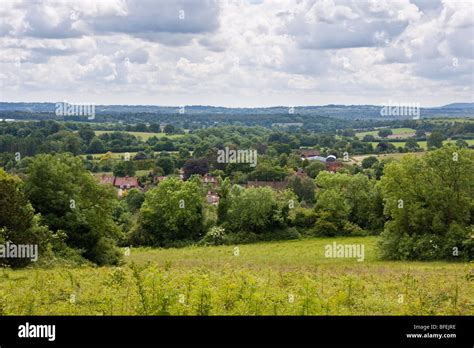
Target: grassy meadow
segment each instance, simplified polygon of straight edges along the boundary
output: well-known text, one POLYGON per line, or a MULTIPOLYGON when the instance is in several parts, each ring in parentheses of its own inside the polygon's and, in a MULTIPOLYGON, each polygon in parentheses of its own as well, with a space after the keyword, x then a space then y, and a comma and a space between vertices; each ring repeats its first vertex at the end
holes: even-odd
MULTIPOLYGON (((403 137, 403 135, 408 134, 415 134, 415 129, 411 128, 391 128, 393 135, 399 135, 403 137)), ((370 135, 374 136, 378 139, 378 131, 382 129, 376 129, 378 130, 359 132, 357 132, 356 135, 359 139, 361 139, 366 135, 370 135)))
POLYGON ((421 152, 398 153, 378 154, 377 155, 371 154, 354 156, 350 158, 353 163, 360 165, 362 162, 364 158, 371 157, 375 157, 380 161, 386 159, 400 160, 400 159, 409 154, 409 155, 413 155, 417 157, 423 156, 428 152, 424 151, 419 151, 421 152))
MULTIPOLYGON (((394 145, 396 147, 404 147, 406 142, 407 141, 390 141, 390 143, 394 145)), ((419 141, 417 142, 422 150, 427 150, 427 141, 419 141)), ((464 139, 464 141, 466 141, 468 145, 474 145, 474 139, 464 139)), ((442 142, 444 143, 442 144, 455 143, 455 141, 450 141, 446 140, 442 142)), ((379 141, 375 141, 377 142, 371 142, 374 148, 378 145, 379 141)), ((383 140, 386 141, 388 140, 383 140)))
POLYGON ((474 286, 468 276, 472 270, 472 264, 440 262, 391 262, 379 260, 376 247, 377 237, 352 237, 348 238, 323 238, 229 246, 190 247, 175 249, 132 248, 121 267, 75 267, 33 268, 17 270, 6 269, 0 270, 0 315, 405 315, 474 315, 474 286), (365 248, 365 259, 360 262, 353 258, 325 258, 325 246, 335 241, 339 244, 362 244, 365 248))

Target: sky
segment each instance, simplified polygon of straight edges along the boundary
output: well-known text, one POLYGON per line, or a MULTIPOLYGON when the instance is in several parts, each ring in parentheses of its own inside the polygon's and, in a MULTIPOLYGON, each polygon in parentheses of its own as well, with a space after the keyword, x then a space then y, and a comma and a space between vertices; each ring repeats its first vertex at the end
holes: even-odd
POLYGON ((48 102, 67 101, 73 103, 175 105, 208 105, 238 107, 320 105, 331 104, 397 104, 418 103, 422 106, 437 106, 455 102, 472 102, 474 79, 474 0, 359 0, 355 1, 325 0, 266 1, 248 0, 180 0, 170 1, 131 0, 23 1, 1 0, 0 5, 0 102, 48 102))

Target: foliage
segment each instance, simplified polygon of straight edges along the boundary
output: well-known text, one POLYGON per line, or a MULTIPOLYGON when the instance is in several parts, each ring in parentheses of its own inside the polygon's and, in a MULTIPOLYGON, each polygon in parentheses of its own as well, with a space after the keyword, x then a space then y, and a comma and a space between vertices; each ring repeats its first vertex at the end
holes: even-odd
POLYGON ((225 225, 228 230, 232 232, 239 232, 243 231, 248 232, 261 233, 285 226, 288 213, 288 201, 282 197, 278 197, 276 193, 270 188, 265 187, 263 188, 249 188, 241 190, 233 190, 230 205, 226 218, 225 225))
POLYGON ((305 229, 309 229, 313 227, 318 217, 314 209, 310 209, 301 207, 294 209, 290 214, 290 224, 299 228, 305 229))
POLYGON ((307 203, 312 204, 314 200, 315 196, 315 190, 316 186, 313 180, 307 177, 301 177, 293 175, 288 178, 288 188, 292 190, 297 196, 299 201, 303 201, 307 203))
POLYGON ((377 136, 384 138, 388 137, 388 136, 393 134, 392 130, 390 129, 382 129, 380 130, 379 130, 377 134, 379 135, 377 136))
POLYGON ((415 138, 412 137, 412 138, 407 139, 406 143, 405 144, 405 148, 409 151, 419 151, 421 150, 420 146, 415 138))
POLYGON ((474 200, 474 159, 471 151, 464 149, 459 149, 454 146, 445 146, 438 150, 430 152, 424 157, 407 156, 398 162, 389 163, 385 168, 385 173, 380 182, 385 204, 384 212, 391 219, 385 223, 385 229, 382 234, 381 249, 385 257, 393 259, 416 259, 420 260, 443 259, 472 259, 474 255, 473 243, 471 238, 472 230, 472 215, 474 200))
POLYGON ((112 187, 100 185, 83 166, 80 159, 67 154, 58 155, 37 155, 28 168, 28 176, 25 182, 25 192, 35 210, 40 213, 44 222, 54 232, 64 231, 67 236, 66 242, 69 247, 80 249, 84 257, 99 264, 105 261, 114 264, 119 262, 118 254, 112 258, 114 246, 111 240, 118 237, 118 230, 112 218, 112 214, 116 193, 112 187), (100 253, 107 253, 108 257, 104 258, 100 253))
POLYGON ((444 138, 443 134, 440 131, 436 130, 435 130, 428 136, 427 141, 427 145, 429 149, 434 148, 438 148, 442 147, 444 138))
POLYGON ((370 156, 363 159, 361 164, 362 166, 362 168, 366 169, 371 168, 374 164, 379 162, 376 156, 370 156))
POLYGON ((122 160, 124 161, 119 161, 114 167, 113 171, 113 175, 116 176, 120 177, 133 176, 135 175, 135 166, 133 161, 129 160, 122 160))
MULTIPOLYGON (((380 229, 383 223, 382 210, 382 202, 380 194, 375 184, 375 180, 368 177, 362 174, 350 175, 342 173, 331 174, 327 172, 321 172, 316 179, 316 183, 320 189, 317 196, 316 211, 325 224, 329 221, 341 234, 347 221, 359 226, 362 230, 375 231, 380 229)), ((320 230, 321 234, 325 231, 320 230)))
POLYGON ((221 227, 215 226, 209 229, 209 230, 201 241, 202 244, 207 245, 219 245, 223 243, 226 235, 225 233, 225 229, 221 227))
POLYGON ((135 212, 139 210, 141 207, 143 203, 145 198, 143 193, 139 190, 134 188, 129 190, 127 195, 124 200, 127 204, 128 208, 131 212, 135 212))
POLYGON ((188 159, 185 163, 183 167, 184 177, 186 179, 190 177, 191 175, 196 174, 203 175, 209 172, 209 166, 208 162, 205 158, 201 158, 199 159, 188 159))
POLYGON ((198 240, 203 234, 203 193, 199 184, 195 180, 182 181, 177 178, 171 178, 164 181, 154 188, 149 191, 145 194, 145 200, 140 210, 140 225, 134 237, 136 242, 143 244, 165 246, 175 241, 198 240))
MULTIPOLYGON (((28 201, 23 192, 23 182, 17 177, 9 174, 0 168, 0 245, 8 242, 17 245, 34 245, 38 246, 38 256, 42 258, 51 237, 51 233, 46 226, 41 225, 40 220, 40 216, 34 214, 34 209, 28 201)), ((24 258, 0 258, 0 264, 6 264, 15 267, 27 266, 30 262, 30 259, 24 258)))
POLYGON ((163 169, 164 175, 168 175, 174 173, 175 169, 175 163, 173 159, 171 157, 167 156, 162 156, 156 161, 156 165, 161 168, 163 169))

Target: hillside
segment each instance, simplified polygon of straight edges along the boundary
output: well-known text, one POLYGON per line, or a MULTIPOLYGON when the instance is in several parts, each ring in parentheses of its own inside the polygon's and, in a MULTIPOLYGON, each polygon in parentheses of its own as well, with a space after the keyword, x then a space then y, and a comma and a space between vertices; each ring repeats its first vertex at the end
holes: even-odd
POLYGON ((9 270, 4 270, 0 279, 0 293, 10 299, 2 304, 2 315, 202 315, 469 315, 473 315, 474 289, 466 276, 469 268, 464 263, 430 262, 382 262, 377 259, 376 237, 354 237, 350 238, 325 238, 231 246, 207 247, 188 247, 180 249, 162 249, 132 248, 123 267, 97 267, 9 270), (358 262, 356 258, 326 258, 326 248, 333 245, 364 245, 364 260, 358 262))

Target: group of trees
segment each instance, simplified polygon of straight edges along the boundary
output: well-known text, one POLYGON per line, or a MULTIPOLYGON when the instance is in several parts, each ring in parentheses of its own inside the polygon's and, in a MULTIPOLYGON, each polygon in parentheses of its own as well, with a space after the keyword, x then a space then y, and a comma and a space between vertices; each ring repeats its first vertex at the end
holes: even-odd
POLYGON ((117 264, 120 259, 120 254, 115 245, 119 237, 119 230, 113 219, 112 213, 116 202, 116 191, 111 187, 100 185, 84 167, 81 160, 68 154, 50 155, 37 155, 29 165, 24 183, 17 177, 0 170, 0 202, 1 216, 0 220, 1 240, 20 244, 36 244, 40 246, 41 256, 61 257, 77 259, 84 258, 98 264, 117 264))
POLYGON ((382 198, 376 185, 376 179, 369 179, 367 175, 360 173, 353 175, 342 173, 331 174, 327 172, 321 172, 316 179, 316 183, 319 188, 315 207, 316 215, 315 234, 331 236, 342 234, 353 235, 378 232, 382 229, 384 220, 383 215, 382 202, 382 198))
POLYGON ((186 183, 176 179, 169 179, 146 194, 133 240, 138 244, 157 245, 175 245, 179 242, 204 240, 213 244, 260 240, 270 238, 298 237, 299 233, 320 236, 354 235, 381 234, 381 249, 384 257, 392 259, 468 259, 474 257, 474 244, 471 237, 473 224, 474 196, 473 187, 474 159, 471 151, 450 146, 446 146, 420 158, 409 156, 399 162, 393 161, 385 165, 385 170, 379 181, 371 171, 379 170, 380 162, 372 159, 365 161, 366 172, 357 174, 320 172, 313 183, 311 179, 292 178, 294 186, 285 191, 276 191, 269 188, 244 188, 232 184, 228 178, 221 181, 219 191, 220 201, 216 211, 209 216, 210 207, 205 204, 202 198, 205 191, 192 176, 186 183), (307 180, 311 181, 314 186, 308 185, 302 198, 298 193, 298 185, 307 180), (312 191, 313 197, 305 195, 312 191), (211 226, 220 226, 217 230, 211 226))
POLYGON ((385 166, 384 174, 380 181, 380 186, 385 202, 384 212, 388 219, 385 225, 381 241, 383 255, 388 258, 401 259, 416 259, 420 260, 445 258, 458 259, 474 259, 474 241, 472 237, 474 220, 474 155, 472 151, 457 148, 453 146, 445 146, 438 150, 430 152, 422 158, 407 156, 398 162, 393 162, 385 166))
MULTIPOLYGON (((158 123, 112 126, 98 125, 97 129, 111 129, 106 132, 99 133, 90 126, 71 122, 63 123, 52 121, 39 121, 37 122, 0 122, 0 164, 9 169, 15 165, 15 154, 20 153, 22 157, 43 153, 53 153, 70 152, 74 154, 101 154, 109 151, 116 152, 174 152, 180 154, 180 158, 185 159, 191 155, 194 159, 205 158, 211 162, 216 159, 216 151, 225 147, 245 149, 257 149, 259 156, 265 155, 273 159, 278 158, 282 168, 288 163, 292 167, 296 161, 292 157, 299 148, 304 147, 319 149, 323 157, 332 154, 340 158, 347 152, 351 156, 360 154, 416 151, 421 150, 416 140, 427 140, 429 148, 436 148, 441 146, 449 125, 443 123, 434 125, 428 121, 417 124, 408 122, 398 124, 395 120, 391 122, 395 125, 416 127, 416 139, 410 138, 403 147, 397 147, 388 139, 383 138, 379 143, 373 145, 378 139, 371 135, 367 135, 361 140, 356 137, 353 129, 346 129, 342 131, 333 130, 320 133, 313 133, 304 128, 292 129, 234 126, 224 126, 202 129, 192 129, 186 134, 178 127, 168 123, 164 127, 165 136, 153 136, 145 140, 137 135, 127 131, 162 129, 158 123), (183 157, 180 153, 188 153, 187 157, 183 157), (431 134, 426 136, 426 131, 431 134)), ((455 122, 451 125, 459 134, 453 135, 453 139, 460 135, 473 136, 472 128, 467 121, 465 126, 455 122)), ((458 146, 468 146, 463 140, 459 140, 458 146)), ((391 128, 385 128, 378 132, 388 132, 391 128)), ((174 166, 180 168, 183 163, 174 166)), ((94 170, 91 164, 88 169, 94 170)), ((216 169, 223 169, 216 165, 216 169)), ((103 169, 96 166, 99 171, 103 169)))
MULTIPOLYGON (((472 181, 474 171, 472 153, 460 139, 455 143, 459 146, 442 146, 444 136, 433 126, 417 129, 417 133, 431 132, 427 139, 429 149, 441 148, 421 157, 407 157, 399 162, 380 161, 374 156, 365 158, 360 166, 347 165, 336 174, 327 173, 322 162, 302 160, 298 152, 299 147, 311 147, 319 150, 323 156, 334 154, 340 158, 346 152, 351 154, 398 151, 389 141, 382 141, 373 150, 371 142, 358 140, 351 128, 341 131, 315 134, 302 129, 269 129, 258 127, 229 126, 193 130, 182 136, 149 138, 145 141, 127 132, 114 132, 97 135, 92 128, 49 121, 0 124, 0 164, 18 174, 20 178, 0 170, 0 241, 31 242, 40 245, 43 254, 70 259, 86 259, 99 264, 115 264, 121 261, 116 246, 129 244, 162 246, 177 245, 212 240, 212 244, 295 237, 304 234, 320 236, 381 234, 381 245, 384 257, 398 259, 432 259, 452 257, 471 258, 473 240, 468 237, 472 224, 473 200, 472 181), (112 171, 115 176, 134 176, 137 170, 148 169, 157 176, 177 174, 182 167, 185 180, 169 178, 155 186, 155 180, 150 180, 149 190, 144 194, 139 190, 131 190, 119 201, 113 188, 99 185, 88 171, 112 171), (259 160, 254 168, 245 163, 218 163, 217 151, 226 147, 233 149, 256 149, 259 160), (206 189, 196 176, 210 173, 222 179, 218 191, 220 201, 217 207, 205 203, 206 189), (241 188, 248 181, 285 181, 288 187, 286 191, 276 191, 269 188, 241 188), (111 153, 83 158, 75 155, 84 153, 121 152, 140 150, 128 160, 113 158, 111 153), (295 174, 302 167, 307 176, 295 174), (18 150, 22 158, 13 158, 18 150)), ((410 152, 420 149, 415 139, 408 139, 405 146, 410 152)), ((180 133, 179 129, 166 126, 165 133, 180 133)), ((133 131, 143 131, 143 124, 135 124, 133 131)))

